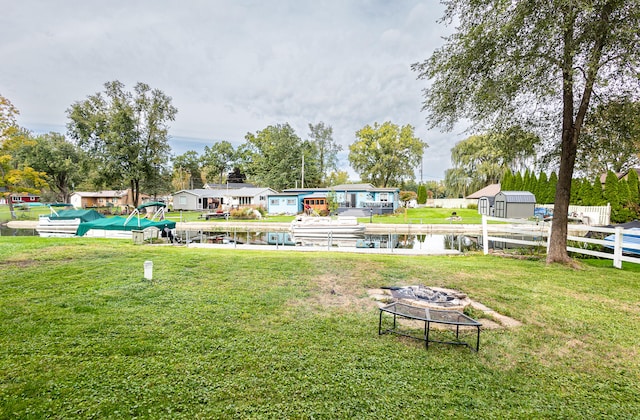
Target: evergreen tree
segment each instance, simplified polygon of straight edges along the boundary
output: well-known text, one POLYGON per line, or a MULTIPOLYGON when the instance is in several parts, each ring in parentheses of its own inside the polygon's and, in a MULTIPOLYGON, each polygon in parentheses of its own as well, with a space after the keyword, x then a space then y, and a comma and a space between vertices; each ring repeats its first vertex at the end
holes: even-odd
POLYGON ((631 204, 630 197, 630 191, 628 183, 626 180, 623 179, 618 181, 618 199, 622 207, 627 207, 631 204))
POLYGON ((555 200, 557 184, 558 180, 556 172, 552 172, 549 177, 549 180, 547 188, 548 192, 546 193, 548 194, 550 198, 549 200, 549 204, 553 203, 555 200))
POLYGON ((638 176, 637 172, 633 169, 631 169, 628 174, 627 179, 628 184, 629 188, 629 201, 637 206, 640 206, 640 189, 638 176))
POLYGON ((570 204, 577 205, 579 205, 581 201, 582 189, 582 180, 583 179, 579 178, 578 179, 574 178, 571 183, 571 187, 570 204))
POLYGON ((418 188, 417 195, 417 203, 420 204, 426 204, 427 200, 427 192, 426 187, 424 184, 420 184, 418 188))
POLYGON ((605 205, 606 203, 603 196, 603 192, 602 187, 599 176, 596 176, 593 183, 590 183, 590 191, 585 202, 585 205, 596 206, 605 205))
POLYGON ((538 182, 537 195, 536 193, 537 202, 543 204, 548 204, 550 199, 548 192, 548 180, 547 176, 545 172, 541 172, 538 182))
POLYGON ((513 174, 510 169, 505 170, 500 183, 501 187, 500 189, 506 191, 510 190, 511 186, 513 182, 513 174))
POLYGON ((611 205, 611 221, 618 223, 624 221, 621 213, 622 208, 622 204, 619 199, 619 184, 618 179, 615 173, 611 171, 608 171, 606 178, 603 194, 604 199, 611 205))
POLYGON ((517 172, 512 186, 511 185, 512 191, 519 191, 523 189, 524 185, 524 183, 522 175, 520 172, 517 172))

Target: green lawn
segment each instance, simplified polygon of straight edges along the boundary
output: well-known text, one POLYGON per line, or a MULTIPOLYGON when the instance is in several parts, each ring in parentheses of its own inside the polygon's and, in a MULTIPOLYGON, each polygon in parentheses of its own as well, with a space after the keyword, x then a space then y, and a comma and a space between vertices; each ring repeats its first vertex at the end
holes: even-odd
POLYGON ((0 418, 327 418, 527 418, 638 418, 640 414, 640 267, 628 265, 623 271, 588 262, 579 270, 530 261, 478 255, 451 256, 389 256, 331 253, 268 252, 198 249, 164 246, 135 246, 126 241, 84 239, 0 238, 0 261, 4 269, 0 281, 0 418), (462 347, 435 345, 425 352, 423 342, 377 333, 378 313, 376 304, 366 293, 371 287, 416 284, 456 288, 489 307, 523 322, 521 328, 482 330, 479 354, 462 347), (143 261, 154 262, 154 280, 143 279, 143 261))
MULTIPOLYGON (((406 213, 400 212, 396 214, 380 216, 374 215, 372 219, 374 223, 380 223, 403 224, 409 223, 414 224, 477 224, 481 223, 481 216, 475 209, 454 209, 432 208, 414 208, 412 209, 407 209, 406 213), (462 220, 452 221, 448 219, 454 211, 462 220)), ((205 221, 199 217, 203 214, 201 211, 175 211, 167 213, 167 217, 172 221, 190 222, 205 221)), ((27 211, 15 209, 19 220, 37 220, 39 215, 44 214, 49 214, 49 208, 45 206, 32 207, 27 211)), ((269 216, 261 221, 255 220, 255 222, 282 222, 287 223, 292 221, 295 216, 269 216)), ((10 220, 8 206, 4 205, 0 205, 0 223, 10 220)), ((362 222, 370 222, 370 217, 358 219, 362 222)), ((216 219, 213 221, 224 222, 226 219, 216 219)))

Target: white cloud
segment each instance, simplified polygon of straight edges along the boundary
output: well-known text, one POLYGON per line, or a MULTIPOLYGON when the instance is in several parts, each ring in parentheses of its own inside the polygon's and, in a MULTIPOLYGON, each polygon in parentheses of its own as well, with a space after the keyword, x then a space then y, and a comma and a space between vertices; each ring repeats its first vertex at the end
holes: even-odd
POLYGON ((215 140, 227 140, 240 144, 246 133, 260 130, 271 124, 289 122, 304 139, 308 133, 308 124, 323 121, 334 128, 334 136, 346 149, 355 139, 354 133, 365 125, 388 120, 400 125, 413 124, 417 134, 430 144, 425 157, 432 178, 441 178, 449 163, 449 150, 462 136, 428 131, 421 108, 421 89, 425 86, 409 68, 412 63, 427 58, 439 44, 447 29, 435 23, 442 13, 442 6, 433 0, 392 2, 371 0, 317 2, 300 0, 266 1, 194 1, 158 0, 95 2, 63 0, 54 2, 14 2, 0 18, 0 56, 13 58, 3 65, 4 76, 0 81, 0 93, 9 98, 21 111, 21 123, 28 127, 62 127, 67 123, 65 110, 73 103, 101 90, 105 82, 118 79, 131 88, 140 80, 170 95, 179 112, 171 130, 173 137, 190 137, 210 144, 215 140))

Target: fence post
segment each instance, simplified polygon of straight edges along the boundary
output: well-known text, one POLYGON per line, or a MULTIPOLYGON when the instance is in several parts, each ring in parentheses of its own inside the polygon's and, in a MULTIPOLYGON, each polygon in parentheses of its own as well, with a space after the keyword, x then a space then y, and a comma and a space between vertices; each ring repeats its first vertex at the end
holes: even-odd
POLYGON ((614 253, 613 264, 615 268, 622 269, 622 259, 623 237, 623 227, 615 227, 614 249, 614 253))
POLYGON ((483 213, 482 218, 482 224, 483 244, 483 252, 485 256, 489 253, 488 242, 488 234, 487 217, 483 213))

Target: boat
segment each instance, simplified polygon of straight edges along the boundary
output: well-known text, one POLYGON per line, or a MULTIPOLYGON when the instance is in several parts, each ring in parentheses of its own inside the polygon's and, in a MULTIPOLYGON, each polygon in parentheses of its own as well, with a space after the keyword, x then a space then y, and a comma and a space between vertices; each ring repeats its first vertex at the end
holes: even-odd
POLYGON ((153 202, 140 205, 126 218, 119 216, 110 217, 81 223, 78 227, 76 235, 87 237, 113 238, 132 239, 134 231, 153 232, 146 236, 153 237, 166 236, 172 239, 175 235, 176 222, 165 220, 164 211, 166 204, 158 202, 153 202), (147 209, 153 207, 159 207, 152 216, 148 217, 147 209), (145 210, 145 215, 142 214, 142 210, 145 210))
POLYGON ((50 204, 50 215, 40 215, 36 229, 40 237, 71 237, 75 236, 79 226, 82 223, 105 218, 105 216, 94 210, 78 209, 80 210, 73 209, 71 204, 50 204))
MULTIPOLYGON (((622 241, 622 249, 623 253, 629 254, 640 255, 640 228, 631 228, 629 229, 625 229, 623 234, 622 241)), ((614 243, 615 241, 615 234, 607 236, 603 240, 614 243)), ((604 245, 610 249, 614 249, 614 245, 604 245)))
POLYGON ((308 217, 300 216, 293 221, 290 226, 291 239, 297 244, 308 245, 314 245, 323 242, 327 242, 338 245, 355 245, 356 240, 364 235, 365 226, 357 221, 355 217, 346 216, 334 218, 328 217, 308 217))

